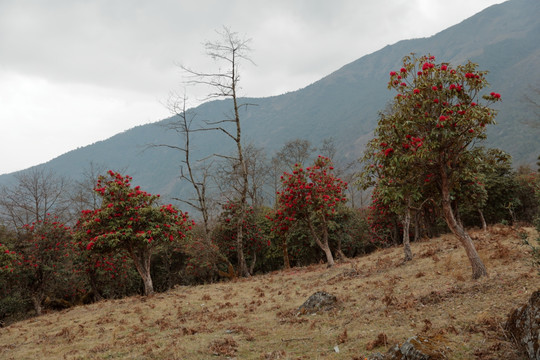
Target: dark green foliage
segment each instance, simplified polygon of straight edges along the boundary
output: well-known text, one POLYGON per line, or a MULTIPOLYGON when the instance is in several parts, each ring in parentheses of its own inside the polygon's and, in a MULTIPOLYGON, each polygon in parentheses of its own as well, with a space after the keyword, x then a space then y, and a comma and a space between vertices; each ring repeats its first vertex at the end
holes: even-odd
MULTIPOLYGON (((249 207, 246 211, 243 224, 241 224, 243 233, 243 249, 245 258, 251 274, 257 271, 257 259, 260 258, 263 252, 269 243, 261 229, 268 220, 264 216, 264 209, 249 207)), ((237 255, 237 245, 236 241, 238 222, 240 218, 240 207, 238 202, 228 202, 222 206, 224 207, 217 224, 212 234, 212 238, 214 242, 218 247, 220 252, 226 257, 231 264, 236 264, 238 260, 237 255)))

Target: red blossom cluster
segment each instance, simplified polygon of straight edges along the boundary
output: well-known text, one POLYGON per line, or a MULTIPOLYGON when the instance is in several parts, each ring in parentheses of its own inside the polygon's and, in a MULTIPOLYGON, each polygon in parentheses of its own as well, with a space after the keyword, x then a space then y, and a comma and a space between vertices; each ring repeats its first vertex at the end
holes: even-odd
POLYGON ((278 193, 278 209, 273 217, 269 217, 275 224, 273 231, 280 233, 287 232, 293 222, 304 219, 316 213, 326 219, 331 218, 335 213, 338 205, 347 201, 344 192, 347 188, 348 184, 335 176, 332 172, 331 160, 327 157, 319 156, 316 160, 314 166, 305 168, 297 166, 292 174, 286 173, 282 177, 282 184, 283 190, 278 193))
POLYGON ((92 250, 99 242, 106 248, 120 242, 126 242, 137 240, 150 244, 157 239, 172 241, 185 237, 185 231, 191 230, 193 222, 189 220, 187 213, 182 213, 170 204, 158 207, 154 205, 159 196, 140 190, 139 186, 131 188, 132 177, 119 174, 109 170, 109 180, 104 177, 99 178, 95 190, 103 199, 103 204, 101 208, 82 211, 81 216, 76 226, 77 229, 85 234, 87 250, 92 250))
POLYGON ((407 133, 406 138, 409 141, 402 144, 403 149, 407 150, 410 149, 413 151, 415 151, 423 145, 423 140, 424 142, 425 138, 415 137, 407 133))
POLYGON ((435 67, 435 65, 434 64, 430 62, 427 62, 422 65, 422 70, 425 71, 426 71, 435 67))

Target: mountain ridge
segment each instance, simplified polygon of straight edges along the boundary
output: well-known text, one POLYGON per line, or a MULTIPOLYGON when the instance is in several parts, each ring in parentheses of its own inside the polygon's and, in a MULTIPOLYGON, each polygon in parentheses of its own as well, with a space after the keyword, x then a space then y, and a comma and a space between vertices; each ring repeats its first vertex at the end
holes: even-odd
MULTIPOLYGON (((536 39, 540 38, 540 23, 536 20, 540 14, 540 2, 532 0, 512 0, 492 6, 473 16, 430 37, 418 39, 402 40, 351 62, 306 87, 288 93, 262 98, 243 98, 242 101, 258 105, 248 107, 241 115, 245 143, 252 142, 265 149, 269 157, 287 141, 301 138, 309 140, 316 146, 325 138, 335 138, 340 161, 352 162, 360 156, 376 125, 379 113, 391 98, 387 85, 389 71, 399 68, 402 57, 411 53, 436 55, 437 60, 457 65, 468 60, 478 63, 480 69, 489 71, 488 80, 492 86, 487 90, 501 92, 503 99, 497 118, 498 125, 489 128, 487 146, 501 148, 514 156, 514 165, 533 164, 540 153, 540 127, 531 127, 526 124, 534 117, 534 108, 524 100, 525 94, 532 89, 540 89, 540 77, 536 68, 540 63, 540 48, 536 39)), ((104 140, 66 153, 34 168, 50 169, 61 176, 78 177, 91 161, 111 169, 123 169, 133 177, 135 182, 150 191, 168 195, 184 194, 188 185, 177 182, 182 154, 163 147, 144 150, 148 144, 178 144, 179 139, 171 132, 165 131, 164 126, 174 118, 168 118, 155 123, 134 127, 104 140)), ((218 133, 194 134, 195 153, 202 157, 214 153, 232 153, 233 143, 218 133)), ((227 112, 229 100, 214 100, 189 110, 198 120, 219 118, 227 112)), ((0 185, 9 183, 15 173, 0 175, 0 185)))

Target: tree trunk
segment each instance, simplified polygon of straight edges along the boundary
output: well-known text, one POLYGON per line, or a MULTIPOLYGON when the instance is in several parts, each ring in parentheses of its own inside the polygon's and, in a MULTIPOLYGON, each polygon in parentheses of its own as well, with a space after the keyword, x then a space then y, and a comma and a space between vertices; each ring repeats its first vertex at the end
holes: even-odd
POLYGON ((284 267, 285 269, 289 269, 291 268, 290 263, 288 252, 287 243, 286 239, 284 236, 282 243, 283 258, 284 262, 284 267))
POLYGON ((410 206, 410 200, 408 200, 408 204, 406 208, 405 215, 403 221, 403 236, 404 258, 404 262, 411 261, 413 257, 413 256, 410 245, 410 238, 409 233, 411 218, 409 204, 410 206))
POLYGON ((138 254, 134 249, 130 249, 130 253, 135 265, 135 266, 143 281, 144 289, 144 295, 148 296, 154 294, 153 283, 150 272, 151 258, 152 253, 150 249, 142 249, 138 254))
POLYGON ((441 173, 442 207, 446 222, 450 229, 459 240, 464 247, 472 267, 472 275, 473 279, 477 279, 483 276, 487 276, 488 274, 484 264, 478 254, 470 237, 463 227, 456 221, 451 204, 449 186, 446 173, 443 169, 441 173))
POLYGON ((420 211, 416 211, 414 218, 414 228, 415 226, 414 242, 419 241, 420 237, 420 216, 421 212, 420 211))
POLYGON ((255 266, 256 264, 256 260, 257 258, 255 250, 253 250, 252 256, 252 260, 251 264, 249 268, 249 272, 252 276, 253 275, 255 266))
POLYGON ((318 236, 312 223, 311 220, 308 220, 308 226, 318 246, 323 250, 325 254, 327 259, 327 263, 328 267, 331 267, 335 265, 334 261, 333 256, 328 244, 328 232, 326 227, 323 228, 323 234, 322 239, 318 236))
POLYGON ((43 293, 36 293, 32 295, 32 302, 34 306, 34 311, 35 309, 36 316, 40 316, 42 313, 42 304, 44 297, 43 293))
POLYGON ((454 201, 454 205, 453 210, 454 217, 457 223, 460 227, 464 228, 461 218, 461 217, 458 206, 457 201, 454 201))
POLYGON ((482 224, 482 228, 484 232, 487 232, 487 224, 485 218, 481 209, 478 209, 478 211, 482 224))
POLYGON ((96 272, 93 268, 87 273, 88 275, 88 279, 92 293, 94 294, 94 298, 98 301, 103 300, 103 296, 101 294, 98 287, 96 277, 97 276, 96 272))
POLYGON ((237 147, 238 162, 241 169, 242 182, 240 198, 240 211, 241 211, 239 223, 237 231, 237 250, 239 273, 249 278, 250 274, 245 259, 243 251, 243 225, 245 218, 245 211, 247 207, 248 177, 248 171, 242 148, 241 126, 239 114, 239 107, 237 102, 236 89, 236 83, 237 79, 235 74, 236 70, 235 57, 236 53, 232 52, 232 74, 231 78, 233 79, 231 86, 236 128, 236 135, 235 140, 237 147))
POLYGON ((243 227, 242 225, 244 221, 245 217, 245 213, 244 206, 241 205, 241 211, 242 213, 239 219, 239 223, 237 227, 236 245, 237 249, 238 269, 238 274, 241 276, 249 277, 250 275, 245 258, 243 248, 243 227))
POLYGON ((148 270, 141 274, 144 286, 144 294, 147 296, 152 295, 154 292, 152 279, 150 275, 150 271, 148 270))
POLYGON ((337 255, 338 255, 340 260, 344 261, 347 260, 347 257, 342 250, 342 245, 341 236, 339 236, 337 242, 338 240, 338 247, 336 251, 337 255))

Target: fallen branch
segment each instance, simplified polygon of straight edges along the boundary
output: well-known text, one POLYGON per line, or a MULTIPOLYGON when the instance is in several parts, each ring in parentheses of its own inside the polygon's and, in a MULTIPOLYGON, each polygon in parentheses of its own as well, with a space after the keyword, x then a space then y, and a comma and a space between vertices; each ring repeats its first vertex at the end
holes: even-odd
POLYGON ((298 338, 284 339, 282 337, 281 341, 284 342, 301 341, 309 340, 313 340, 313 337, 306 337, 302 338, 298 338))

